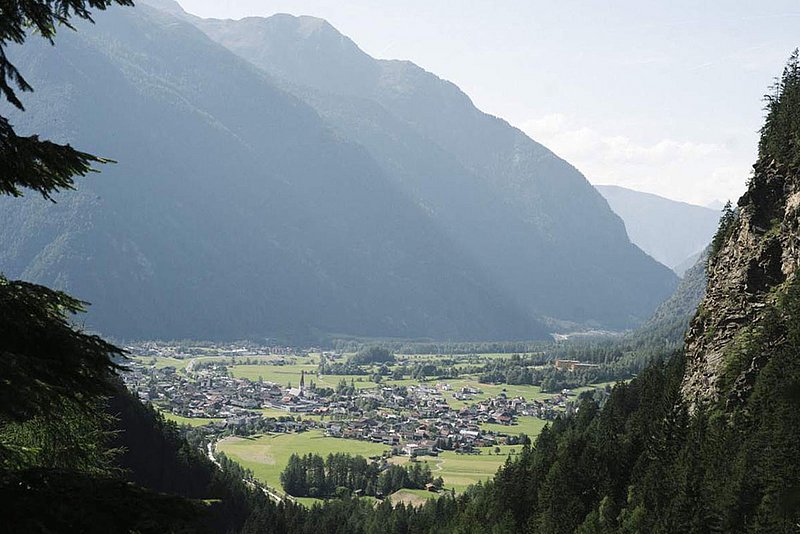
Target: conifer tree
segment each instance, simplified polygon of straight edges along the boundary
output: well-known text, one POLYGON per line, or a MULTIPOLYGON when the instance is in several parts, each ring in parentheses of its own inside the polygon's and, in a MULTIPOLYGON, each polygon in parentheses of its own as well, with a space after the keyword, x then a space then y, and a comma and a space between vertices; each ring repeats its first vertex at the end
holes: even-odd
MULTIPOLYGON (((80 409, 88 414, 94 411, 98 396, 109 391, 109 376, 118 367, 113 358, 123 355, 121 350, 97 337, 77 330, 69 321, 70 316, 83 311, 86 304, 63 293, 30 283, 8 280, 0 274, 0 435, 12 425, 58 413, 68 403, 70 413, 80 409)), ((19 136, 6 117, 0 116, 0 195, 22 196, 25 190, 32 190, 51 200, 54 193, 74 187, 73 177, 85 175, 92 170, 91 165, 109 160, 63 145, 40 139, 37 135, 19 136)), ((104 9, 113 4, 133 5, 132 0, 3 0, 0 4, 0 95, 14 107, 25 110, 20 94, 34 90, 6 54, 9 44, 22 45, 30 36, 37 34, 53 43, 58 27, 71 28, 70 21, 75 18, 91 20, 91 9, 104 9)), ((0 457, 15 458, 12 440, 0 439, 0 457)), ((13 466, 14 462, 5 462, 4 467, 13 466)))

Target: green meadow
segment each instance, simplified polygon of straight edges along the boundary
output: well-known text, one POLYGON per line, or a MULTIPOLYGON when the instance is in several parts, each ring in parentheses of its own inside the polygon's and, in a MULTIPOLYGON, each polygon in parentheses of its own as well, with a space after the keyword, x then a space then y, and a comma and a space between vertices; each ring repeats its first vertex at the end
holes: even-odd
POLYGON ((327 437, 319 430, 300 433, 259 435, 251 437, 228 437, 217 443, 216 449, 253 472, 254 476, 259 480, 274 488, 282 490, 280 482, 280 474, 288 463, 289 457, 295 453, 300 455, 314 453, 326 456, 330 453, 347 453, 366 457, 379 455, 388 450, 387 446, 364 441, 327 437))
POLYGON ((510 435, 514 435, 522 433, 526 434, 531 440, 535 439, 546 425, 547 421, 531 416, 522 416, 517 419, 516 424, 508 425, 485 423, 481 424, 482 429, 510 435))
MULTIPOLYGON (((444 481, 444 486, 447 490, 452 489, 459 493, 463 492, 470 485, 491 479, 509 456, 521 450, 522 446, 499 446, 500 452, 495 455, 493 447, 481 448, 481 454, 459 454, 452 451, 441 452, 438 457, 419 457, 417 461, 427 463, 430 467, 434 477, 442 477, 444 481)), ((391 458, 391 462, 401 465, 408 463, 410 459, 405 456, 391 458)))
POLYGON ((233 377, 244 378, 254 381, 261 379, 278 384, 284 387, 291 383, 293 387, 298 387, 302 371, 305 371, 307 387, 313 379, 317 387, 327 387, 335 389, 341 380, 345 380, 349 384, 352 380, 355 387, 360 389, 373 388, 378 386, 366 376, 325 375, 321 377, 317 376, 318 364, 308 364, 274 365, 237 365, 229 367, 233 377))
MULTIPOLYGON (((366 457, 379 455, 388 450, 387 446, 363 441, 326 437, 320 430, 295 434, 262 435, 251 437, 228 437, 217 443, 217 450, 253 472, 256 478, 274 488, 282 490, 280 483, 280 474, 288 463, 289 458, 293 453, 302 454, 315 453, 324 456, 330 453, 342 452, 366 457)), ((495 454, 493 447, 481 449, 481 454, 469 455, 445 451, 437 457, 423 457, 418 460, 429 464, 435 477, 441 476, 445 482, 445 487, 461 493, 471 484, 490 479, 511 453, 521 451, 521 446, 500 446, 500 453, 495 454)), ((408 457, 392 457, 391 462, 403 465, 409 461, 408 457)), ((313 498, 308 502, 316 502, 313 498)))

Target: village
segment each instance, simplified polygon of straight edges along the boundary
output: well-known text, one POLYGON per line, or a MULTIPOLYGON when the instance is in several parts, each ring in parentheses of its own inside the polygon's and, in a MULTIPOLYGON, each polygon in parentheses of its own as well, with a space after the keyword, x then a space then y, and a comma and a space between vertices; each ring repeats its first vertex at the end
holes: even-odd
MULTIPOLYGON (((302 370, 296 378, 296 386, 261 379, 234 377, 230 369, 251 356, 267 352, 270 356, 269 365, 282 366, 285 362, 281 355, 291 355, 290 349, 274 348, 254 352, 243 347, 226 349, 215 358, 200 359, 188 351, 178 355, 173 348, 136 346, 128 349, 137 357, 130 360, 123 378, 128 388, 142 401, 151 403, 168 416, 184 418, 190 421, 208 421, 201 427, 211 440, 227 435, 243 435, 266 432, 287 433, 319 429, 329 437, 359 440, 382 444, 391 448, 392 453, 410 456, 435 456, 445 450, 471 454, 481 447, 527 443, 529 438, 516 429, 520 417, 548 420, 573 409, 572 393, 566 390, 544 399, 528 399, 501 391, 488 396, 477 386, 454 386, 446 379, 399 385, 389 383, 355 387, 354 377, 341 377, 336 388, 320 387, 314 382, 325 378, 302 370), (166 365, 174 360, 181 365, 166 365)), ((340 355, 326 354, 332 361, 340 355)))

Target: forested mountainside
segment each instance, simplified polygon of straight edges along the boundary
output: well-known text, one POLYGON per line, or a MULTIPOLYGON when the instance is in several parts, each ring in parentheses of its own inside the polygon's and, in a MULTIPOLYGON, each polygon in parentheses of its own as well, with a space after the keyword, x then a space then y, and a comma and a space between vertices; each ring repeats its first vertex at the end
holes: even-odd
POLYGON ((727 209, 720 232, 713 242, 709 270, 709 290, 692 325, 686 348, 688 368, 682 391, 694 405, 725 400, 733 408, 745 403, 757 386, 760 371, 771 363, 773 352, 792 341, 790 332, 781 330, 789 312, 800 260, 800 151, 798 144, 800 125, 800 74, 795 53, 774 93, 767 95, 767 119, 762 131, 757 162, 746 193, 741 198, 735 211, 727 209))
POLYGON ((145 5, 98 14, 95 25, 81 24, 76 32, 63 32, 56 48, 41 40, 7 50, 36 91, 26 97, 27 111, 10 110, 11 122, 22 132, 39 132, 47 137, 85 147, 119 163, 104 166, 102 176, 85 178, 79 189, 55 195, 56 204, 33 196, 0 199, 0 263, 5 274, 61 288, 93 304, 85 322, 92 328, 120 338, 198 338, 230 339, 271 336, 305 341, 319 332, 450 339, 532 339, 545 337, 548 331, 527 311, 514 304, 492 278, 440 228, 432 216, 398 189, 364 149, 336 137, 309 106, 274 86, 268 76, 214 42, 189 24, 145 5))
POLYGON ((686 271, 675 292, 659 306, 651 317, 638 329, 631 336, 649 345, 658 345, 663 344, 676 348, 682 346, 690 323, 705 295, 707 280, 706 272, 707 268, 709 247, 706 247, 692 267, 686 271))
POLYGON ((697 258, 710 242, 717 228, 721 211, 668 199, 656 195, 610 185, 597 185, 596 188, 608 202, 613 211, 623 219, 631 241, 652 257, 672 269, 680 276, 696 263, 697 258))
POLYGON ((206 20, 184 15, 212 38, 271 75, 283 87, 314 108, 337 134, 364 147, 395 185, 436 221, 518 304, 534 314, 562 321, 617 328, 634 326, 644 320, 674 290, 676 278, 629 242, 623 224, 589 182, 572 166, 501 119, 482 113, 459 88, 407 61, 374 60, 324 20, 287 15, 239 20, 206 20))

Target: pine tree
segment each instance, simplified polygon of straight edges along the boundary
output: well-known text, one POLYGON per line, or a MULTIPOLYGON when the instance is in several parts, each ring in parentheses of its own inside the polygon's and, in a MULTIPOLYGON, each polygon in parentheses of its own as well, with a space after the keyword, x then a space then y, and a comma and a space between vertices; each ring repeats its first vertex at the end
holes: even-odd
MULTIPOLYGON (((0 194, 21 196, 24 189, 31 189, 50 199, 53 193, 63 189, 74 189, 74 176, 83 176, 92 170, 91 164, 108 162, 109 160, 63 145, 40 139, 37 135, 27 136, 18 136, 7 118, 0 115, 0 194)), ((6 100, 19 110, 25 109, 18 92, 31 92, 33 88, 6 56, 6 49, 10 43, 23 44, 31 33, 36 33, 53 44, 57 26, 71 28, 70 19, 74 17, 91 20, 90 9, 104 9, 112 4, 133 5, 133 0, 14 0, 4 2, 0 8, 0 92, 6 100)))
MULTIPOLYGON (((110 392, 108 379, 119 366, 113 359, 122 355, 122 351, 98 337, 77 330, 69 322, 70 316, 84 310, 86 304, 65 294, 39 285, 8 280, 0 274, 0 432, 12 432, 19 429, 9 427, 38 417, 41 424, 56 431, 57 425, 47 426, 47 420, 65 409, 95 413, 98 396, 110 392)), ((35 191, 47 198, 60 190, 74 188, 74 176, 83 176, 92 170, 90 165, 109 161, 99 157, 41 139, 36 135, 26 137, 18 136, 7 118, 0 115, 0 195, 21 196, 26 189, 35 191)), ((19 94, 34 90, 6 55, 6 48, 13 43, 22 45, 31 34, 37 34, 53 43, 57 26, 69 28, 72 17, 91 20, 90 9, 104 9, 112 4, 132 5, 132 0, 11 0, 0 3, 0 95, 18 110, 25 110, 19 94)), ((8 455, 9 449, 0 444, 0 456, 8 455)))

